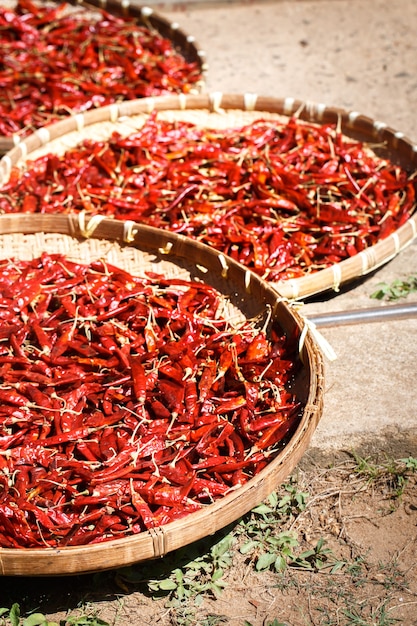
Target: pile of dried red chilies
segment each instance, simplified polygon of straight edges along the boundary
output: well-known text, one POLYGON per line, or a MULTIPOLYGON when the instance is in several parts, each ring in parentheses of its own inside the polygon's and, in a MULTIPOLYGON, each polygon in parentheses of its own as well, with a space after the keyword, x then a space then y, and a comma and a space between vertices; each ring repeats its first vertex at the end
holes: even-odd
POLYGON ((81 545, 126 537, 180 518, 226 495, 267 465, 299 420, 303 407, 289 389, 299 367, 297 337, 286 337, 277 322, 270 323, 266 334, 267 320, 243 320, 236 326, 220 314, 222 295, 206 284, 151 275, 140 279, 123 270, 99 261, 84 266, 59 255, 45 255, 32 261, 4 261, 0 262, 0 546, 10 548, 81 545))
POLYGON ((69 12, 67 3, 61 3, 51 7, 28 0, 18 0, 15 10, 0 7, 0 134, 7 137, 16 134, 23 136, 38 128, 70 113, 84 111, 118 101, 171 93, 190 92, 201 78, 201 69, 197 63, 187 61, 183 55, 175 49, 174 43, 148 27, 139 24, 132 18, 116 17, 99 9, 93 14, 82 9, 69 12))
POLYGON ((187 235, 227 254, 270 281, 299 277, 334 264, 354 255, 389 235, 405 222, 415 209, 415 178, 397 165, 376 156, 366 145, 348 138, 331 126, 311 124, 292 118, 285 122, 258 120, 241 127, 218 130, 200 127, 188 122, 169 122, 153 113, 138 131, 125 138, 116 133, 107 141, 86 141, 60 155, 50 154, 27 163, 24 170, 14 169, 7 184, 0 191, 0 212, 72 213, 81 211, 135 221, 187 235))

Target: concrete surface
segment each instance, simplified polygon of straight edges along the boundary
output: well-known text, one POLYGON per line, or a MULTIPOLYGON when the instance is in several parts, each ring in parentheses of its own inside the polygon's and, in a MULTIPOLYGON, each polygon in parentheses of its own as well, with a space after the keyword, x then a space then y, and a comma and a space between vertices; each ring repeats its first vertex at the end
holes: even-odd
MULTIPOLYGON (((203 2, 194 3, 150 2, 154 9, 194 37, 206 54, 208 64, 206 90, 241 93, 250 92, 279 97, 288 96, 356 110, 400 130, 417 143, 417 39, 414 31, 417 26, 417 2, 413 0, 281 0, 274 2, 203 2)), ((355 447, 363 440, 389 440, 405 438, 412 454, 417 445, 416 356, 417 318, 404 320, 325 328, 321 332, 337 353, 337 360, 326 362, 324 415, 311 444, 324 449, 355 447)), ((306 314, 373 306, 376 302, 369 297, 378 282, 405 279, 417 271, 417 243, 414 242, 391 262, 359 284, 342 293, 305 304, 302 311, 306 314)))

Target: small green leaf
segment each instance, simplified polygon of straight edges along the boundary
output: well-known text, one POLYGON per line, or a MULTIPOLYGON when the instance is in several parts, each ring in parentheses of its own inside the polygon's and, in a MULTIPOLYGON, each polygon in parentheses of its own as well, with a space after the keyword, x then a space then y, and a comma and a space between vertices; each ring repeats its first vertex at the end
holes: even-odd
POLYGON ((226 587, 226 585, 225 581, 221 579, 222 580, 218 580, 213 586, 217 589, 221 591, 226 587))
POLYGON ((284 507, 289 505, 291 501, 291 499, 289 495, 284 495, 278 503, 277 506, 280 508, 284 508, 284 507))
POLYGON ((212 579, 212 581, 216 581, 223 577, 223 571, 220 567, 213 572, 212 579))
POLYGON ((417 291, 417 275, 412 275, 405 279, 396 279, 390 284, 384 282, 376 284, 377 290, 369 296, 372 298, 381 300, 383 299, 392 300, 396 300, 407 297, 412 292, 417 291))
POLYGON ((194 604, 197 606, 201 606, 203 603, 204 599, 202 595, 200 594, 199 594, 195 596, 194 600, 194 604))
POLYGON ((277 572, 281 572, 285 570, 287 566, 287 563, 285 559, 282 555, 279 555, 276 559, 274 565, 274 567, 277 572))
POLYGON ((255 549, 259 545, 259 541, 251 540, 242 545, 239 550, 241 554, 246 554, 250 552, 255 549))
POLYGON ((269 496, 268 501, 271 505, 273 509, 274 508, 277 506, 278 500, 278 496, 277 492, 274 492, 269 496))
POLYGON ((159 588, 164 591, 167 591, 172 590, 177 588, 177 583, 171 579, 169 578, 163 580, 159 582, 159 588))
POLYGON ((172 574, 174 575, 180 585, 183 581, 183 573, 181 569, 179 568, 177 568, 173 570, 172 574))
POLYGON ((380 300, 384 298, 385 296, 389 291, 389 286, 387 283, 381 282, 376 285, 377 289, 377 290, 370 295, 371 298, 380 300))
POLYGON ((276 555, 272 553, 263 553, 258 559, 256 563, 256 570, 259 571, 263 571, 267 569, 274 563, 276 559, 276 555))
POLYGON ((278 535, 280 541, 280 545, 284 548, 284 547, 288 547, 288 548, 297 546, 298 545, 298 541, 294 535, 284 532, 283 532, 278 535))
POLYGON ((417 469, 417 458, 411 457, 400 459, 401 462, 405 464, 406 468, 412 470, 412 471, 416 471, 417 469))
POLYGON ((271 513, 272 511, 271 507, 270 507, 265 504, 262 504, 252 509, 253 512, 258 514, 265 515, 271 513))
POLYGON ((221 540, 216 544, 213 547, 211 552, 214 557, 219 557, 225 554, 230 548, 233 541, 233 537, 230 533, 229 535, 227 535, 221 540))
POLYGON ((52 622, 51 625, 47 620, 46 616, 40 613, 34 613, 29 616, 23 620, 23 626, 52 626, 52 622))
POLYGON ((11 622, 11 626, 19 626, 20 618, 20 606, 18 603, 14 603, 10 609, 9 618, 11 622))
POLYGON ((213 594, 217 599, 220 598, 220 597, 223 592, 223 588, 221 585, 217 584, 214 584, 210 586, 210 590, 211 590, 213 594))
POLYGON ((330 571, 331 574, 335 573, 339 571, 345 567, 346 563, 342 561, 337 561, 333 566, 330 571))

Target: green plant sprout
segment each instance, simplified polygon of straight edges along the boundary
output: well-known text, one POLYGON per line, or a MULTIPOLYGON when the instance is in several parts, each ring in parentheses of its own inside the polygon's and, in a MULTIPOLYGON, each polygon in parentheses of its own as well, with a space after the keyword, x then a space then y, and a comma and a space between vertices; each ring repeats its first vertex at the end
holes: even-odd
POLYGON ((95 615, 68 616, 65 620, 60 620, 59 625, 56 621, 51 621, 43 614, 39 612, 34 612, 26 617, 22 617, 19 603, 14 603, 10 609, 6 608, 0 608, 0 626, 111 626, 105 621, 95 615))
POLYGON ((417 274, 414 274, 403 280, 397 279, 391 282, 392 283, 381 282, 376 285, 377 290, 370 295, 371 298, 381 300, 385 299, 391 301, 398 300, 406 297, 411 293, 417 291, 417 274))
POLYGON ((48 621, 45 615, 37 612, 33 613, 26 618, 22 618, 21 615, 20 605, 18 603, 14 603, 10 609, 6 608, 0 608, 0 626, 59 626, 57 622, 48 621))

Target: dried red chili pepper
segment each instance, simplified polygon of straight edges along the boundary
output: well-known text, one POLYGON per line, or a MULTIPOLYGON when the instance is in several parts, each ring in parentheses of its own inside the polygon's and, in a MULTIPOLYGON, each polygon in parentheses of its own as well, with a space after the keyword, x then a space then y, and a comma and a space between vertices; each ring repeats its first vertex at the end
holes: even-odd
POLYGON ((154 274, 141 279, 103 262, 71 265, 62 255, 45 255, 32 261, 0 261, 0 303, 10 314, 0 321, 0 330, 8 349, 0 358, 0 546, 17 548, 79 545, 104 541, 140 532, 187 515, 243 484, 270 461, 280 448, 282 439, 295 427, 302 408, 288 387, 300 363, 296 341, 273 326, 267 340, 260 322, 246 320, 235 326, 218 314, 222 296, 204 283, 164 278, 154 274), (12 323, 20 341, 1 331, 12 323), (88 311, 88 316, 69 317, 69 311, 88 311), (68 306, 69 293, 74 308, 68 306))
MULTIPOLYGON (((69 11, 65 3, 53 7, 19 0, 13 10, 0 7, 0 134, 7 136, 17 133, 23 136, 37 128, 66 115, 71 111, 80 112, 122 100, 172 93, 190 92, 202 78, 202 71, 197 62, 186 60, 172 42, 151 28, 139 23, 134 18, 116 17, 96 7, 93 12, 81 9, 69 11)), ((26 210, 36 211, 36 200, 34 196, 26 201, 26 210)))
POLYGON ((219 130, 201 128, 187 122, 169 122, 158 118, 156 113, 149 116, 141 129, 126 137, 114 134, 106 141, 95 142, 88 140, 61 155, 47 155, 27 164, 23 172, 13 169, 9 180, 0 191, 0 205, 3 212, 37 211, 47 213, 85 211, 138 222, 184 234, 218 249, 271 281, 302 276, 306 273, 318 271, 354 255, 392 233, 407 220, 416 208, 416 177, 388 160, 377 156, 369 147, 342 135, 332 126, 311 124, 292 118, 286 123, 259 119, 246 126, 219 130), (117 181, 111 173, 115 162, 118 166, 117 181))

